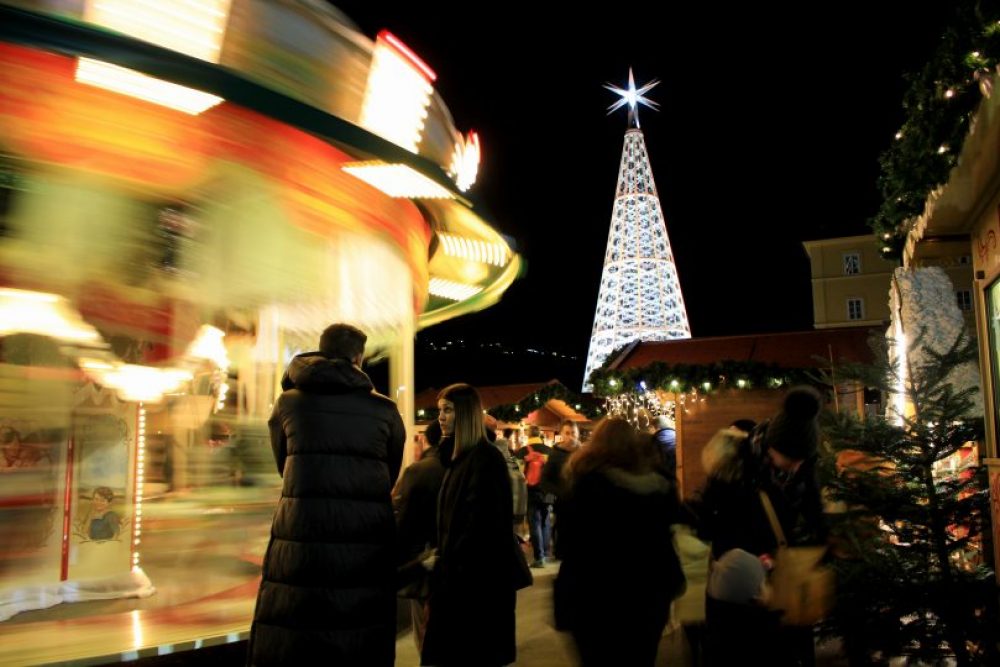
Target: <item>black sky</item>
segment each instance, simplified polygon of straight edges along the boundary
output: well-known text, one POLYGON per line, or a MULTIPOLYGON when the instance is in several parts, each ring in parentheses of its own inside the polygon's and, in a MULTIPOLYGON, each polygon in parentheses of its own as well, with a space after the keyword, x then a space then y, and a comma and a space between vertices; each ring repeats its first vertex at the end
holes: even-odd
POLYGON ((334 2, 370 37, 386 27, 414 49, 438 74, 436 86, 461 130, 478 129, 483 140, 484 164, 471 195, 480 211, 500 230, 516 238, 529 270, 492 309, 430 328, 421 335, 422 340, 462 337, 557 349, 578 356, 581 376, 593 319, 626 123, 624 111, 605 115, 615 97, 601 87, 606 82, 624 86, 630 65, 639 84, 655 77, 663 82, 649 94, 662 110, 639 112, 694 337, 811 329, 812 319, 809 267, 801 240, 867 232, 864 222, 877 208, 878 157, 902 122, 903 73, 920 68, 938 42, 949 14, 949 2, 922 3, 872 0, 865 2, 798 3, 798 8, 768 8, 749 2, 736 9, 710 3, 607 3, 598 10, 546 7, 547 3, 482 3, 435 8, 429 3, 334 2))

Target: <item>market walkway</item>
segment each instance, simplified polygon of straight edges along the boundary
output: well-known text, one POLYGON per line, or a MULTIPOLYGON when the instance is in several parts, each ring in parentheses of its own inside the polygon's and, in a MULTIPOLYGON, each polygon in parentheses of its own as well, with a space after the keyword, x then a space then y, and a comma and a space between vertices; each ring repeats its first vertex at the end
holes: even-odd
MULTIPOLYGON (((558 569, 558 565, 548 565, 543 569, 533 569, 536 584, 519 592, 517 607, 517 667, 562 667, 576 664, 569 635, 554 631, 552 617, 552 584, 558 569)), ((682 634, 679 630, 664 636, 656 665, 660 667, 677 667, 689 664, 685 643, 681 638, 682 634)), ((419 660, 411 632, 398 639, 396 667, 418 667, 419 660)))

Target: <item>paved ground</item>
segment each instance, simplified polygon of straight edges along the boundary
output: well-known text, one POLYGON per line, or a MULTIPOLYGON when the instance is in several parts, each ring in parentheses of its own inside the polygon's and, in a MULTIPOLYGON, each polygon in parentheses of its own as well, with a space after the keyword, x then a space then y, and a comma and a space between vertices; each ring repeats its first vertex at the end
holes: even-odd
MULTIPOLYGON (((517 611, 517 667, 563 667, 577 664, 570 638, 563 633, 556 632, 552 626, 552 584, 559 567, 555 565, 548 565, 542 570, 533 570, 536 584, 519 592, 517 611)), ((246 641, 232 644, 162 657, 145 659, 138 662, 139 667, 160 667, 193 666, 216 667, 244 665, 246 655, 246 641)), ((682 631, 668 627, 661 642, 656 667, 688 667, 692 665, 690 653, 682 631)), ((397 641, 396 667, 419 667, 419 659, 411 632, 401 633, 397 641)), ((837 656, 836 647, 828 645, 817 648, 817 667, 843 667, 847 663, 837 656)), ((400 613, 405 618, 409 610, 401 608, 400 613)))
MULTIPOLYGON (((568 635, 554 630, 552 615, 552 582, 559 567, 549 564, 543 569, 533 569, 536 584, 519 592, 517 607, 517 667, 559 667, 576 664, 572 643, 568 635)), ((680 667, 690 663, 685 642, 681 638, 680 630, 666 634, 662 642, 656 667, 680 667)), ((412 634, 408 633, 398 638, 396 667, 418 667, 419 661, 412 634)))

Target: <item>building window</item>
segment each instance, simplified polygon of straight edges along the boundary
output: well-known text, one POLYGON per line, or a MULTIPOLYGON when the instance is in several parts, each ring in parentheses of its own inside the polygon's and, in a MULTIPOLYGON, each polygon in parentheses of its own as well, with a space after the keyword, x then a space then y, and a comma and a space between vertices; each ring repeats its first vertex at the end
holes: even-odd
POLYGON ((970 311, 972 308, 972 296, 970 290, 960 290, 956 292, 958 308, 963 311, 970 311))
POLYGON ((847 300, 848 320, 863 320, 864 316, 863 299, 859 298, 851 298, 847 300))
POLYGON ((844 275, 849 275, 860 274, 860 266, 861 262, 859 253, 845 253, 843 256, 844 275))
POLYGON ((969 255, 963 255, 959 257, 959 264, 964 265, 971 264, 971 256, 969 255))

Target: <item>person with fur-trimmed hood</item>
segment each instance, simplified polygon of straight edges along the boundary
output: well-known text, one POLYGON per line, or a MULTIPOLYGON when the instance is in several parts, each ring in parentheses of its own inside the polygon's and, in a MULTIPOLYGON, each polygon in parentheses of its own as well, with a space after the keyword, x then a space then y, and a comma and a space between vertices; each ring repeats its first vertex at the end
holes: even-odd
MULTIPOLYGON (((812 386, 793 387, 785 397, 782 408, 774 417, 755 427, 750 435, 736 428, 723 429, 715 435, 702 452, 702 464, 708 476, 706 484, 685 506, 689 518, 693 518, 701 538, 712 542, 712 557, 715 562, 733 550, 740 550, 766 561, 776 553, 777 541, 760 498, 761 490, 767 494, 790 545, 823 544, 826 538, 826 528, 815 467, 819 440, 818 415, 822 405, 821 395, 812 386)), ((774 655, 775 665, 813 665, 811 628, 789 628, 782 630, 774 655)), ((709 635, 718 632, 720 603, 709 592, 706 606, 709 635)), ((725 664, 718 651, 713 655, 710 641, 706 649, 708 664, 725 664)))
POLYGON ((791 545, 822 544, 827 536, 815 466, 819 440, 818 416, 822 401, 820 394, 811 386, 793 387, 785 397, 782 409, 772 418, 756 426, 750 434, 734 427, 719 431, 702 451, 702 463, 708 477, 705 486, 686 503, 687 517, 692 520, 702 538, 712 542, 714 559, 731 549, 741 549, 759 556, 774 553, 776 541, 759 497, 761 489, 768 494, 791 545))
POLYGON ((647 436, 641 435, 623 418, 606 418, 597 425, 588 444, 572 454, 566 468, 567 482, 560 517, 560 538, 555 547, 562 564, 554 585, 554 603, 557 629, 571 632, 584 667, 614 665, 653 666, 659 641, 668 620, 671 602, 684 588, 684 579, 672 539, 671 524, 676 522, 676 487, 659 472, 659 454, 647 436))

